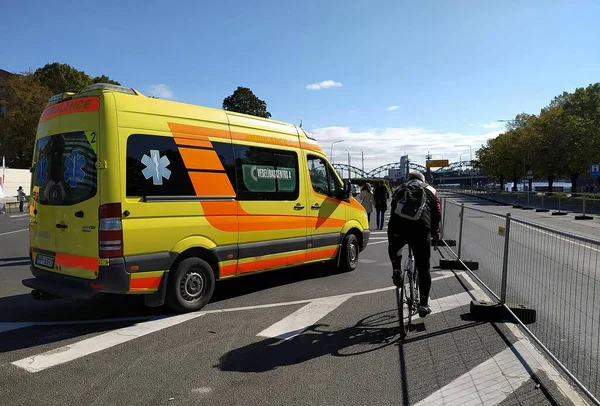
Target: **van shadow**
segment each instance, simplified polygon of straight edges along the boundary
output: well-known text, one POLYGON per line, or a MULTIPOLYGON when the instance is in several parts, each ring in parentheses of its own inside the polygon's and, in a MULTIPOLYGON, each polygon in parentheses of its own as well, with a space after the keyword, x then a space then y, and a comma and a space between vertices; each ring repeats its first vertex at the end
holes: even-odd
POLYGON ((394 309, 374 314, 361 320, 353 326, 339 330, 328 330, 326 324, 313 325, 299 332, 297 336, 283 341, 278 338, 269 338, 231 351, 220 357, 219 362, 215 367, 223 371, 230 371, 250 373, 257 373, 269 371, 282 367, 297 364, 327 355, 342 357, 369 353, 397 343, 400 339, 400 328, 398 324, 397 309, 394 309))

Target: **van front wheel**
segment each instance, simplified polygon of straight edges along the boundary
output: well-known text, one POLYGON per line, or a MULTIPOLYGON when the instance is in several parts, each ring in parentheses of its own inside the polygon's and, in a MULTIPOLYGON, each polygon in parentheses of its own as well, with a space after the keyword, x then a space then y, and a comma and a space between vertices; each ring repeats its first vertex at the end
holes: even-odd
POLYGON ((343 241, 340 254, 338 254, 342 256, 339 260, 339 271, 346 272, 353 271, 358 265, 360 249, 359 244, 357 237, 354 234, 350 233, 345 236, 343 241))
POLYGON ((200 310, 208 303, 212 296, 215 286, 215 278, 214 273, 210 265, 205 261, 199 258, 187 258, 179 263, 173 274, 169 275, 167 296, 166 300, 169 307, 178 312, 188 312, 200 310))

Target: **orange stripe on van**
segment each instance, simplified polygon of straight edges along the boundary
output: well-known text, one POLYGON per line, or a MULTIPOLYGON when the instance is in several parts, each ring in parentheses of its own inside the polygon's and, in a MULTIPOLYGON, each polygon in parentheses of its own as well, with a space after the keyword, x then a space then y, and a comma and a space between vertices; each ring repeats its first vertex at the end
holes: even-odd
POLYGON ((189 172, 189 175, 195 190, 197 196, 219 196, 232 197, 236 196, 236 192, 234 191, 232 186, 226 173, 194 172, 189 172))
POLYGON ((89 97, 81 97, 51 105, 45 108, 39 120, 41 122, 54 117, 70 114, 89 112, 96 112, 99 110, 100 98, 97 96, 91 96, 89 97))
POLYGON ((264 259, 243 263, 238 264, 238 269, 240 273, 256 271, 296 264, 304 262, 305 258, 305 253, 295 254, 282 257, 264 259))
POLYGON ((168 125, 172 133, 210 137, 220 138, 231 139, 231 136, 229 130, 225 130, 203 127, 176 123, 168 122, 168 125))
POLYGON ((337 246, 332 248, 325 248, 307 252, 307 256, 306 260, 309 261, 314 260, 329 259, 334 258, 338 250, 337 246))
POLYGON ((180 137, 174 137, 176 144, 180 147, 188 146, 195 147, 199 147, 208 148, 212 149, 213 147, 212 143, 207 139, 205 140, 180 137))
MULTIPOLYGON (((187 170, 192 169, 216 170, 225 171, 222 164, 217 154, 214 150, 206 150, 187 148, 180 146, 179 150, 187 170)), ((230 183, 228 177, 226 182, 230 183)))
POLYGON ((241 207, 238 202, 234 201, 226 202, 212 202, 208 201, 206 202, 201 202, 202 207, 204 212, 204 215, 208 217, 217 216, 238 216, 238 211, 241 207))
POLYGON ((297 136, 291 135, 282 135, 282 138, 261 135, 251 134, 239 132, 232 132, 231 135, 232 139, 235 140, 250 142, 254 142, 264 144, 274 145, 300 148, 300 143, 297 136))
POLYGON ((237 266, 237 264, 232 264, 230 265, 222 265, 220 268, 220 277, 223 277, 232 276, 236 274, 237 266))
POLYGON ((87 270, 97 271, 99 268, 98 257, 89 257, 60 253, 56 253, 55 261, 57 266, 72 268, 86 269, 87 270))
POLYGON ((131 279, 130 284, 130 290, 141 290, 154 289, 158 289, 162 278, 162 276, 154 276, 150 277, 131 279))

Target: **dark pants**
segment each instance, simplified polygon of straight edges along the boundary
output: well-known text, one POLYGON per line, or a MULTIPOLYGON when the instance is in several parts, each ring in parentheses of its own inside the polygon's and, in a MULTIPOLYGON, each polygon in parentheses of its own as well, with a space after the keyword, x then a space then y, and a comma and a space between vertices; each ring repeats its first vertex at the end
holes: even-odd
POLYGON ((21 212, 25 211, 23 209, 24 203, 25 202, 21 201, 20 200, 19 207, 20 212, 21 212))
POLYGON ((368 222, 370 227, 371 217, 371 213, 369 212, 367 212, 368 222))
MULTIPOLYGON (((388 228, 388 254, 394 269, 401 269, 401 263, 399 262, 398 253, 407 243, 411 246, 415 261, 415 265, 419 273, 420 304, 426 306, 428 303, 429 294, 431 286, 430 263, 431 249, 431 235, 429 230, 420 230, 415 232, 411 232, 407 230, 401 234, 393 234, 388 228)), ((409 254, 406 251, 405 255, 409 254)))
POLYGON ((377 210, 377 228, 379 229, 383 229, 385 220, 385 210, 377 210))

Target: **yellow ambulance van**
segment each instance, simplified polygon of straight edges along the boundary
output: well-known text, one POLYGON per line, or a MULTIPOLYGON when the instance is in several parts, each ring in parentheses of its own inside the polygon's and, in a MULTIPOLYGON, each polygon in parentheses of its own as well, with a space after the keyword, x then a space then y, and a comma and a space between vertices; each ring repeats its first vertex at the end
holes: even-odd
POLYGON ((30 215, 30 250, 32 278, 23 281, 35 298, 89 299, 102 294, 144 294, 147 306, 161 306, 166 302, 174 311, 183 312, 200 310, 210 300, 217 280, 311 263, 329 261, 341 271, 353 271, 370 238, 365 209, 350 195, 350 184, 342 181, 317 142, 296 125, 221 110, 147 97, 134 89, 106 84, 93 84, 76 93, 64 93, 52 97, 40 118, 33 157, 30 215))

